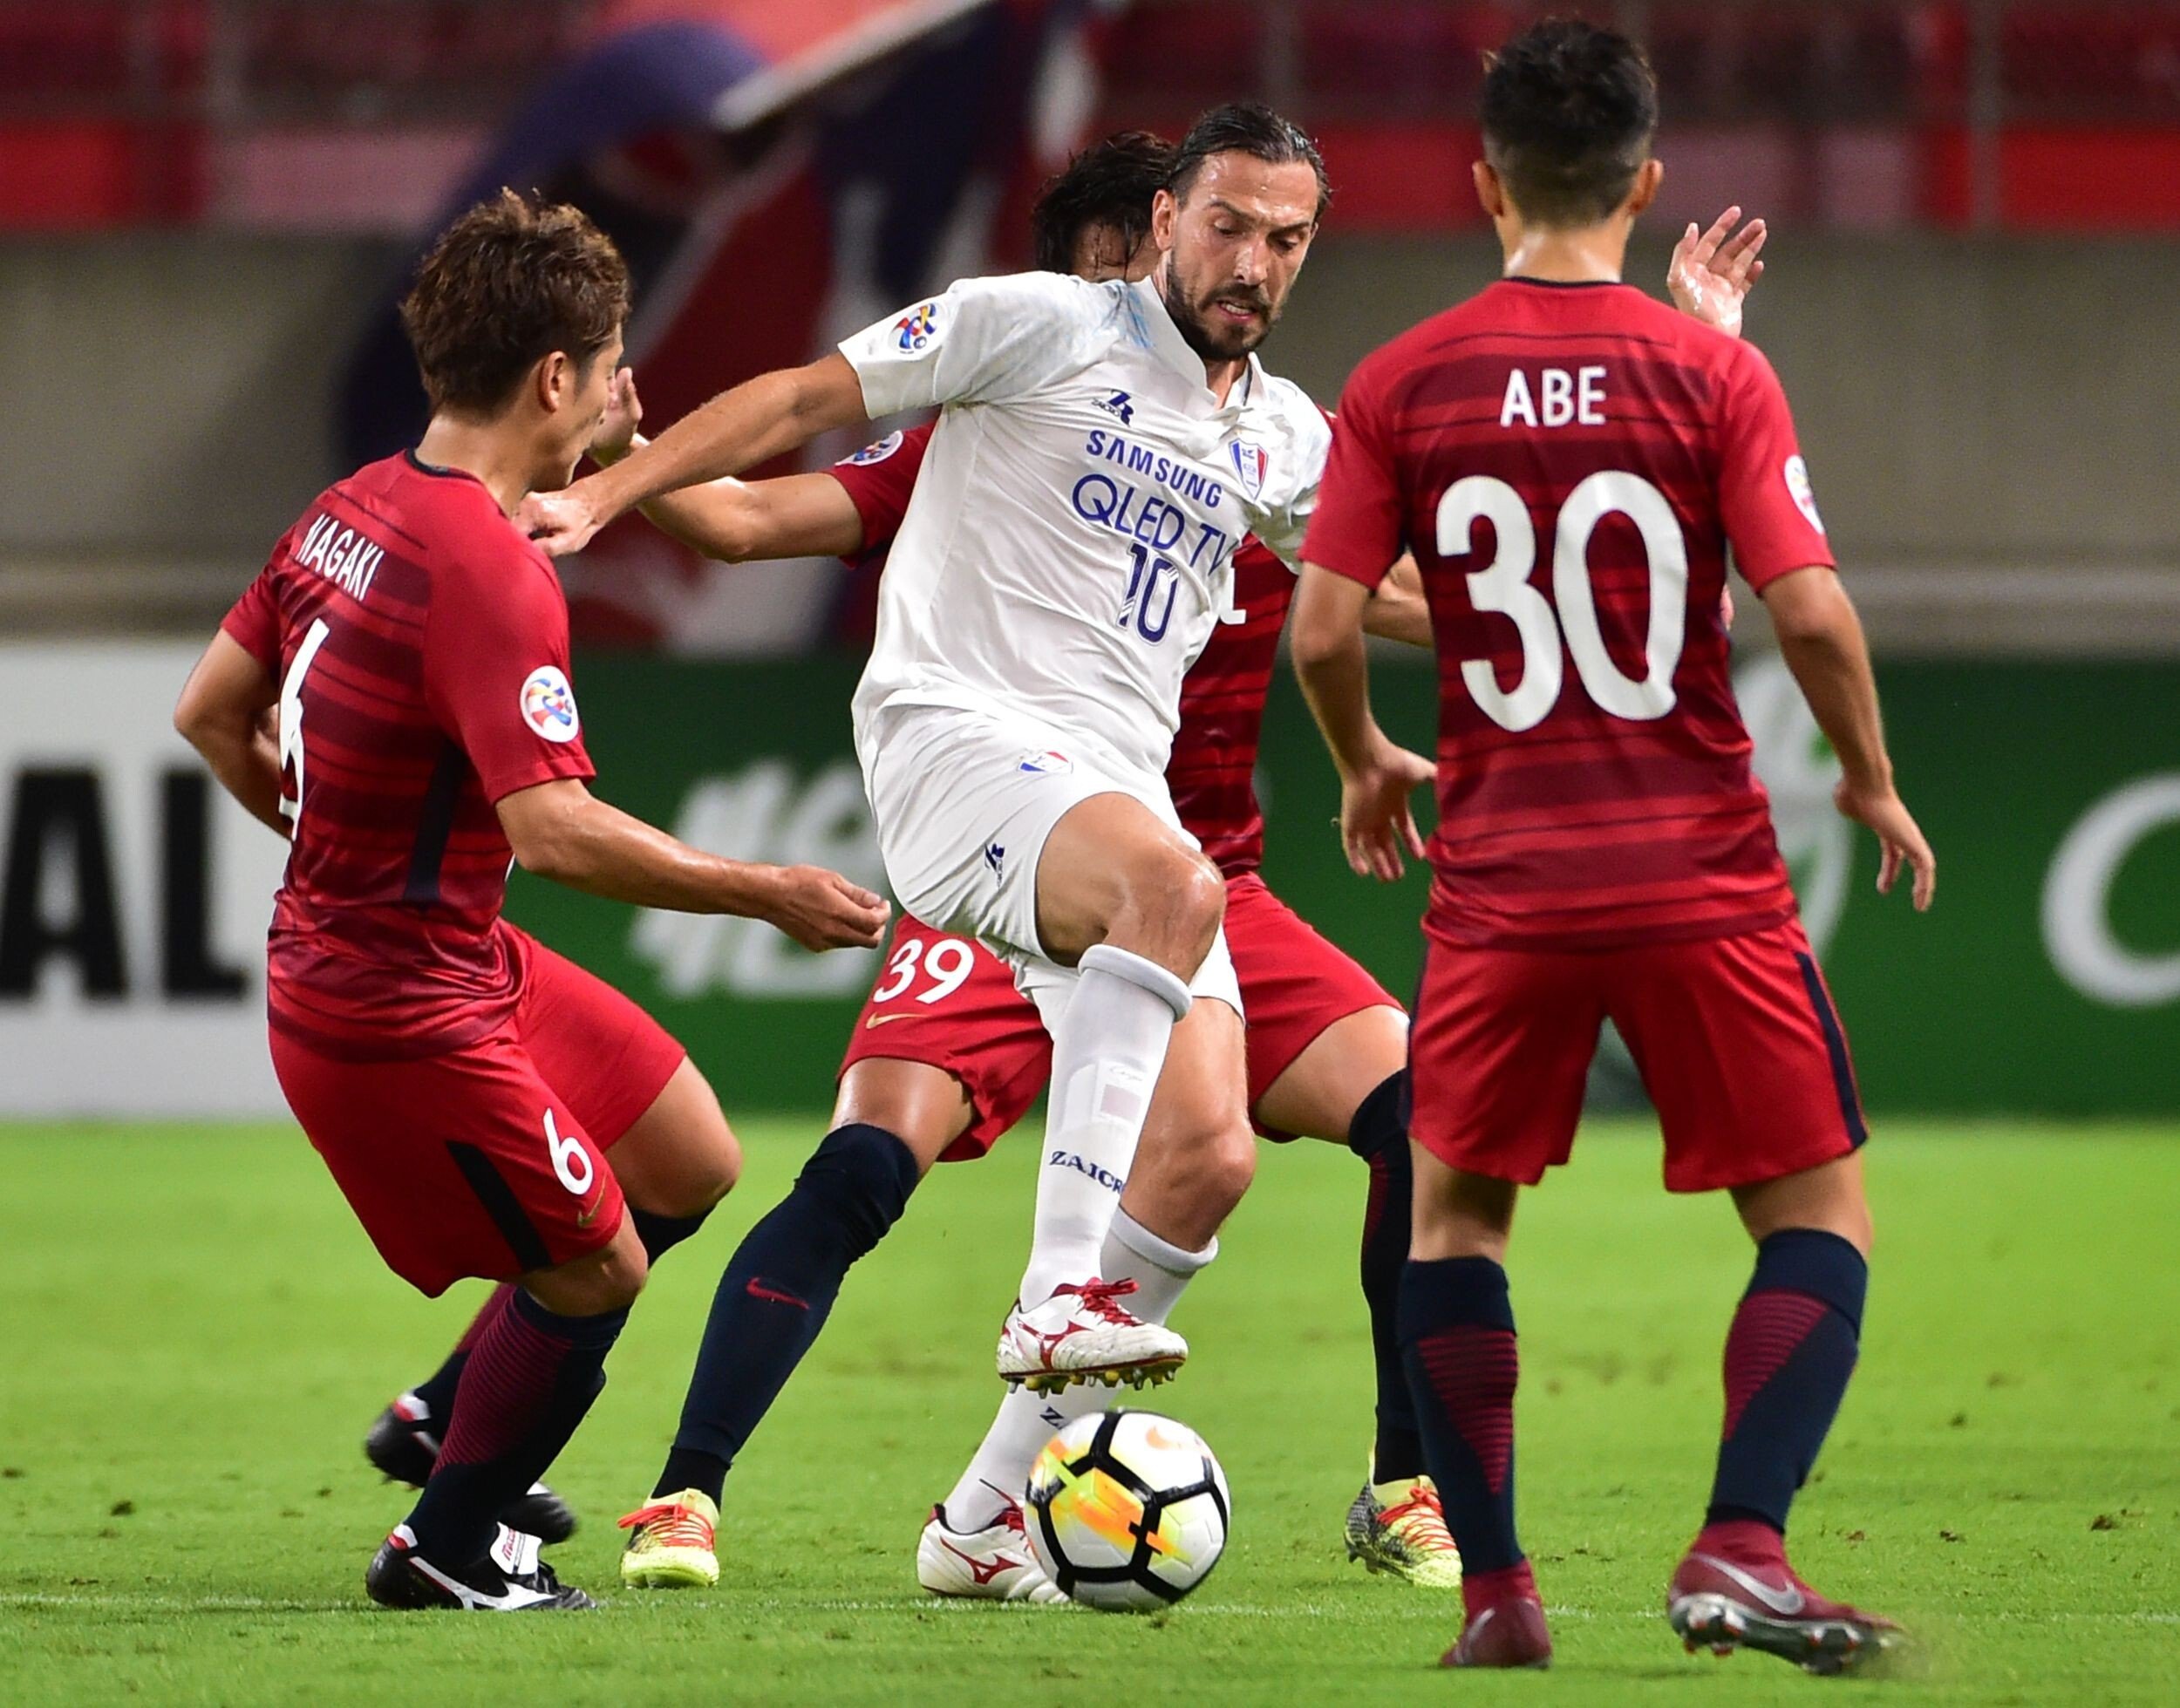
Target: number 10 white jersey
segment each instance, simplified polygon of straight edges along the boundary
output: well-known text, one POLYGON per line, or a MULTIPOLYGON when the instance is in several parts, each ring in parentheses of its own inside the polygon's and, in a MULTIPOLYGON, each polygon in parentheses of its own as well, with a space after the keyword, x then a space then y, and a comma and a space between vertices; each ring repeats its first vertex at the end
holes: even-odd
POLYGON ((1032 718, 1080 745, 1084 758, 1151 780, 1162 777, 1175 729, 1182 679, 1231 602, 1231 556, 1250 532, 1295 564, 1330 446, 1330 430, 1317 406, 1296 386, 1266 374, 1253 357, 1222 405, 1152 282, 1092 284, 1065 276, 1038 273, 962 281, 939 296, 843 342, 873 418, 916 407, 944 406, 883 576, 875 646, 853 701, 857 739, 866 766, 888 709, 925 705, 1032 718))

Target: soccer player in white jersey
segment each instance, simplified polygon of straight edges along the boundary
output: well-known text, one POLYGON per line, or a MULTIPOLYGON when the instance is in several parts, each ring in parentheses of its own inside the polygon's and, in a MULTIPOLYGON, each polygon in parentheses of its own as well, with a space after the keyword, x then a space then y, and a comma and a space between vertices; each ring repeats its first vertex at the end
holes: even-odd
POLYGON ((529 524, 549 551, 576 550, 607 521, 655 494, 739 472, 828 432, 919 406, 944 409, 883 583, 876 645, 854 700, 856 744, 893 890, 918 918, 984 938, 1007 956, 1054 1037, 1053 1089, 1030 1261, 998 1345, 1000 1374, 1040 1385, 1162 1378, 1186 1358, 1185 1342, 1119 1303, 1129 1288, 1099 1279, 1100 1252, 1160 1077, 1209 1144, 1247 1127, 1239 993, 1221 930, 1223 883, 1178 823, 1162 777, 1184 673, 1230 603, 1232 551, 1248 533, 1293 561, 1330 445, 1325 418, 1301 391, 1266 373, 1252 353, 1279 316, 1328 197, 1322 161, 1306 136, 1265 107, 1236 105, 1200 119, 1152 216, 1162 261, 1148 281, 1096 284, 1046 273, 971 280, 869 328, 810 366, 760 377, 718 398, 623 461, 531 507, 529 524))

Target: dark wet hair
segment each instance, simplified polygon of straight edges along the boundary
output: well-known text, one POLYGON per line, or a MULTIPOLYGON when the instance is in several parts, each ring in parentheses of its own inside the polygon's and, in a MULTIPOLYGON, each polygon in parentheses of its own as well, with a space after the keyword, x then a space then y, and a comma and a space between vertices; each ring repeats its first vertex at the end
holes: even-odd
POLYGON ((1031 213, 1034 266, 1042 270, 1064 273, 1073 269, 1078 242, 1085 230, 1098 225, 1111 225, 1121 234, 1126 255, 1133 255, 1149 232, 1153 197, 1172 174, 1175 146, 1148 131, 1131 131, 1113 135, 1073 156, 1067 167, 1045 184, 1031 213))
POLYGON ((1331 201, 1332 192, 1323 158, 1315 142, 1305 132, 1267 105, 1254 102, 1235 102, 1214 108, 1199 116, 1178 146, 1168 187, 1177 200, 1184 201, 1203 165, 1214 155, 1236 152, 1272 165, 1307 162, 1314 171, 1318 192, 1315 218, 1320 221, 1331 201))

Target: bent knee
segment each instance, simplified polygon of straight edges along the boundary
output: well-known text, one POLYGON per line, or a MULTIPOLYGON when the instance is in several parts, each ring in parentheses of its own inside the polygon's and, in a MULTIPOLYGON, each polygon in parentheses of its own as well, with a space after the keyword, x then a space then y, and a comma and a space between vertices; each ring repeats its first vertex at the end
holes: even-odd
POLYGON ((641 1294, 648 1279, 649 1263, 642 1242, 634 1236, 632 1226, 625 1221, 611 1243, 599 1252, 526 1278, 527 1290, 555 1314, 574 1317, 593 1316, 629 1309, 641 1294))
POLYGON ((1109 940, 1131 947, 1124 939, 1139 936, 1150 958, 1193 957, 1190 966, 1172 970, 1190 975, 1208 950, 1223 922, 1226 896, 1224 880, 1216 866, 1202 854, 1175 843, 1160 843, 1140 852, 1123 872, 1124 902, 1119 927, 1109 940))

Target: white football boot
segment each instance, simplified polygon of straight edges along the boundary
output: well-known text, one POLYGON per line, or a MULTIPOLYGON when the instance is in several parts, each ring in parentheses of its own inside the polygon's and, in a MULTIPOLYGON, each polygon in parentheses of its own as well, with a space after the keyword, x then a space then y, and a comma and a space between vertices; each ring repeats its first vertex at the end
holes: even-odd
POLYGON ((1046 1301, 1027 1309, 1018 1300, 1003 1326, 997 1350, 998 1373, 1009 1383, 1022 1383, 1035 1392, 1053 1392, 1082 1382, 1139 1388, 1168 1380, 1188 1357, 1186 1340, 1168 1328, 1140 1319, 1117 1303, 1137 1288, 1134 1281, 1110 1282, 1093 1279, 1082 1284, 1063 1283, 1046 1301))
POLYGON ((925 1591, 939 1596, 1053 1603, 1066 1599, 1038 1564, 1028 1547, 1024 1511, 1018 1502, 1002 1497, 999 1510, 984 1528, 971 1531, 953 1529, 943 1506, 935 1506, 920 1538, 917 1553, 917 1579, 925 1591))

